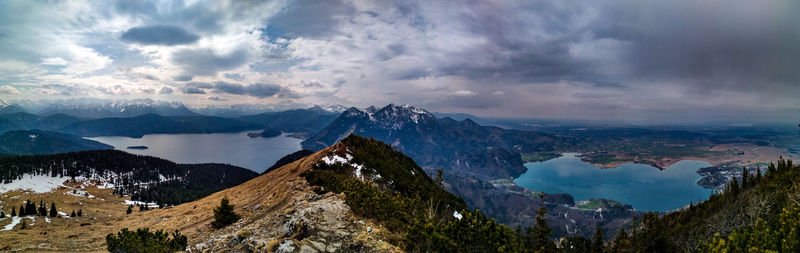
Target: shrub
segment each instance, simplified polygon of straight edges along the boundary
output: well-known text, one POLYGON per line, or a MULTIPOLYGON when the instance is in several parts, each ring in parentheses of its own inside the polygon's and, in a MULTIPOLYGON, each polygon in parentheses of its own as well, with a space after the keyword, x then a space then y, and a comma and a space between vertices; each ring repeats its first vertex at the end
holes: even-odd
POLYGON ((134 232, 125 228, 116 234, 108 234, 106 237, 107 249, 111 252, 125 252, 129 253, 148 252, 155 252, 157 253, 182 251, 187 247, 188 243, 187 237, 180 234, 177 230, 171 234, 173 238, 169 238, 169 234, 159 230, 155 232, 150 232, 148 228, 138 229, 134 232))

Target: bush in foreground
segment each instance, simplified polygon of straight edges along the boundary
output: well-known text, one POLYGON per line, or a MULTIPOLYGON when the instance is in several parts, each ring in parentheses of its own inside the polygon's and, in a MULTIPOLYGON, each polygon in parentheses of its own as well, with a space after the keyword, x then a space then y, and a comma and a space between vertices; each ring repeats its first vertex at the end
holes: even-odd
POLYGON ((177 230, 171 234, 173 238, 169 238, 170 234, 159 230, 155 232, 150 232, 148 228, 138 229, 134 232, 125 228, 116 234, 108 234, 106 237, 107 249, 111 252, 125 252, 129 253, 148 252, 159 252, 157 253, 182 251, 187 247, 188 243, 187 237, 180 234, 177 230))

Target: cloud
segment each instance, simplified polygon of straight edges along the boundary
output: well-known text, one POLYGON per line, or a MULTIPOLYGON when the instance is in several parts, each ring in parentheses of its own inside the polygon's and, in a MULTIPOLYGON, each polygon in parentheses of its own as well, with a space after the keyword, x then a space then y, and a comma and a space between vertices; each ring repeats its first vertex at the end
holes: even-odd
POLYGON ((171 88, 167 87, 163 87, 159 90, 159 94, 171 94, 175 91, 171 88))
POLYGON ((68 64, 68 62, 62 58, 60 57, 54 57, 50 58, 43 58, 42 60, 42 64, 44 65, 63 66, 68 64))
POLYGON ((215 101, 226 101, 229 99, 215 96, 212 96, 207 98, 210 100, 215 101))
POLYGON ((501 96, 499 95, 503 95, 507 94, 503 91, 496 91, 492 93, 492 95, 501 96))
POLYGON ((225 93, 237 95, 245 95, 262 98, 269 97, 292 98, 299 98, 299 95, 286 88, 279 85, 273 84, 256 83, 245 86, 246 85, 224 82, 217 82, 214 86, 214 92, 219 93, 225 93))
POLYGON ((468 90, 458 90, 451 93, 450 94, 450 95, 455 96, 465 97, 472 96, 476 96, 477 94, 476 92, 468 90))
POLYGON ((162 45, 171 46, 195 43, 200 37, 179 27, 164 25, 156 25, 152 26, 135 27, 128 30, 122 34, 120 38, 124 41, 146 45, 162 45))
POLYGON ((206 94, 204 88, 209 88, 213 87, 209 84, 203 83, 189 83, 183 87, 182 92, 185 94, 206 94))
POLYGON ((11 86, 7 85, 2 85, 4 86, 0 86, 0 94, 5 94, 16 95, 20 94, 18 90, 15 88, 11 86))
POLYGON ((218 54, 210 49, 184 49, 176 52, 172 55, 172 62, 182 67, 186 75, 205 76, 212 76, 222 70, 232 69, 242 65, 248 60, 247 52, 241 48, 227 54, 218 54))

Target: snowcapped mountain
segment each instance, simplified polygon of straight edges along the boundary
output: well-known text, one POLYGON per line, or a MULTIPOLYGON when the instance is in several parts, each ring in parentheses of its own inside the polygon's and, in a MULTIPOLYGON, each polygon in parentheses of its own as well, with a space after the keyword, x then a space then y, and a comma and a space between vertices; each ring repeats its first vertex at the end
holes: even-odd
POLYGON ((314 135, 302 142, 303 149, 318 150, 333 144, 352 134, 374 138, 390 145, 413 158, 424 167, 434 167, 466 171, 491 178, 503 178, 520 174, 525 171, 519 152, 524 148, 528 151, 532 149, 552 148, 552 145, 543 145, 543 143, 523 143, 519 140, 547 140, 547 138, 535 138, 546 134, 508 130, 493 127, 481 126, 469 119, 458 121, 448 118, 437 118, 427 110, 409 105, 400 105, 391 104, 379 109, 372 107, 361 109, 353 107, 345 111, 329 125, 314 135), (523 135, 530 138, 518 138, 523 135))
POLYGON ((11 104, 1 99, 0 100, 0 114, 16 113, 25 111, 23 108, 17 105, 13 104, 11 104))
POLYGON ((198 114, 189 110, 186 106, 179 102, 174 102, 158 101, 150 99, 118 100, 111 101, 99 100, 85 100, 79 99, 77 100, 49 101, 39 105, 42 109, 39 110, 39 114, 46 115, 61 113, 80 117, 95 118, 118 117, 132 117, 147 114, 156 114, 164 116, 196 116, 198 114))

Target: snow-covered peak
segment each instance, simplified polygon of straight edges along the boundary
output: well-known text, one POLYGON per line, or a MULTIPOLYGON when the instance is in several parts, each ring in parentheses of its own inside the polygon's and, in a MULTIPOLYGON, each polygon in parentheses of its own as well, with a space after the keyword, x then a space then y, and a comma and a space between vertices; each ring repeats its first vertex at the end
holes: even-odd
POLYGON ((420 108, 405 104, 401 105, 390 104, 374 113, 374 117, 379 121, 396 126, 395 128, 402 127, 403 123, 408 123, 412 122, 415 124, 419 124, 431 120, 435 118, 433 114, 421 108, 420 108))
POLYGON ((6 107, 10 105, 10 104, 5 101, 1 99, 0 100, 0 107, 6 107))

